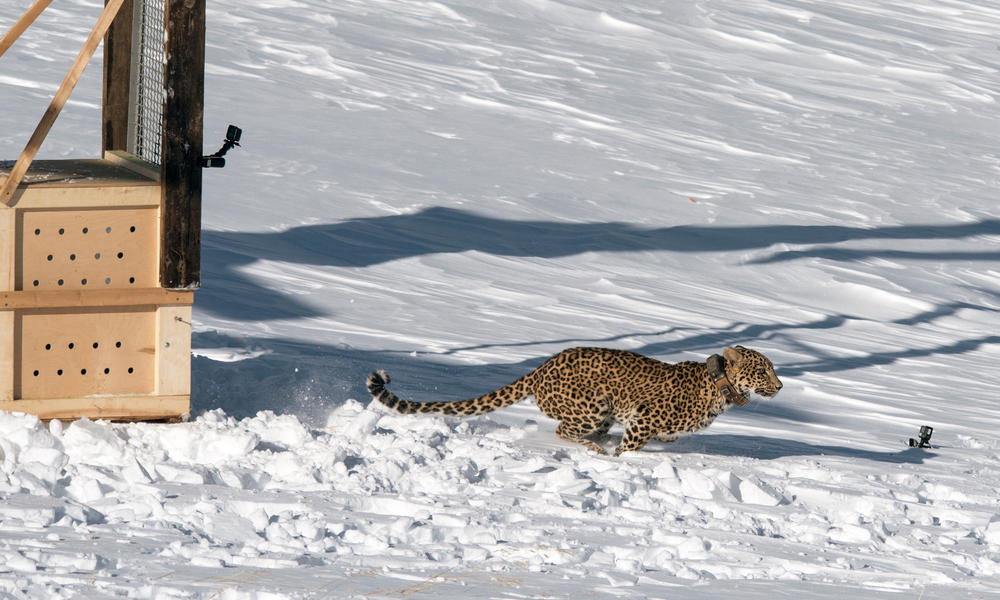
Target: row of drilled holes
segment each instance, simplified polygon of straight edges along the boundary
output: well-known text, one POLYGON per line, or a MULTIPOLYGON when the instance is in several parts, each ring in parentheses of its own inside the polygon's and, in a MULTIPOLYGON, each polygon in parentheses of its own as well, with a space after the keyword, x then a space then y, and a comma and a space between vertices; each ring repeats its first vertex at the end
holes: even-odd
MULTIPOLYGON (((74 253, 69 255, 69 261, 76 261, 77 255, 74 253)), ((125 255, 124 252, 119 251, 116 256, 119 259, 123 259, 125 255)), ((108 276, 104 281, 105 285, 111 285, 112 279, 108 276)), ((40 286, 40 280, 35 279, 31 284, 35 287, 40 286)), ((58 286, 63 286, 65 282, 65 279, 60 279, 56 281, 58 286)), ((102 257, 101 253, 95 253, 94 258, 99 261, 102 257)), ((50 254, 47 257, 47 261, 52 262, 54 259, 54 255, 50 254)), ((88 285, 88 279, 84 278, 81 281, 81 285, 88 285)), ((135 277, 129 277, 129 284, 135 284, 135 277)), ((36 236, 40 230, 36 229, 36 236)), ((86 233, 86 228, 84 228, 84 233, 86 233)), ((130 228, 134 231, 135 227, 130 228)))
MULTIPOLYGON (((69 256, 70 261, 75 261, 77 257, 76 253, 71 253, 69 256)), ((124 258, 124 252, 118 252, 116 256, 119 260, 124 258)), ((102 257, 101 253, 96 253, 94 256, 95 260, 100 260, 102 257)), ((54 259, 54 255, 50 254, 47 257, 47 261, 52 262, 54 259)))
MULTIPOLYGON (((72 350, 76 349, 76 342, 69 342, 67 345, 67 349, 72 350)), ((100 348, 100 343, 96 341, 92 343, 92 348, 96 350, 100 348)), ((45 351, 52 351, 52 345, 50 342, 45 345, 45 351)), ((115 349, 120 349, 123 345, 121 341, 117 341, 115 344, 115 349)), ((65 373, 63 369, 59 369, 55 372, 57 376, 61 376, 65 373)), ((130 366, 127 370, 128 374, 134 374, 134 368, 130 366)), ((33 370, 33 376, 37 377, 41 374, 39 370, 33 370)), ((87 369, 81 369, 81 375, 87 375, 87 369)), ((102 371, 106 374, 110 374, 110 368, 106 368, 102 371)))
MULTIPOLYGON (((72 350, 76 348, 75 342, 69 342, 67 346, 68 350, 72 350)), ((99 342, 95 341, 92 345, 92 349, 98 349, 100 346, 99 342)), ((121 341, 117 341, 114 348, 119 349, 123 346, 121 341)), ((52 348, 52 344, 48 343, 45 346, 45 350, 50 351, 52 348)))
MULTIPOLYGON (((63 369, 59 369, 55 372, 57 376, 61 376, 65 373, 63 369)), ((127 370, 127 374, 134 374, 134 368, 130 366, 127 370)), ((41 374, 39 370, 33 370, 33 376, 37 377, 41 374)), ((86 375, 88 371, 85 368, 80 371, 80 375, 86 375)), ((105 368, 103 371, 105 375, 110 374, 110 368, 105 368)))
MULTIPOLYGON (((104 281, 105 285, 109 285, 112 283, 112 279, 108 276, 104 281)), ((57 286, 63 286, 65 282, 64 278, 57 280, 57 286)), ((33 280, 32 284, 35 288, 40 285, 40 280, 33 280)), ((84 278, 81 281, 81 285, 88 285, 88 279, 84 278)), ((129 284, 135 284, 135 277, 129 277, 129 284)))
MULTIPOLYGON (((34 235, 38 236, 41 235, 42 231, 39 227, 34 230, 34 235)), ((81 230, 83 234, 89 234, 89 228, 84 226, 81 230)), ((65 229, 61 227, 58 231, 58 235, 65 235, 65 229)), ((113 231, 111 226, 105 228, 105 233, 109 234, 113 231)), ((130 226, 129 231, 133 233, 137 230, 136 226, 130 226)))

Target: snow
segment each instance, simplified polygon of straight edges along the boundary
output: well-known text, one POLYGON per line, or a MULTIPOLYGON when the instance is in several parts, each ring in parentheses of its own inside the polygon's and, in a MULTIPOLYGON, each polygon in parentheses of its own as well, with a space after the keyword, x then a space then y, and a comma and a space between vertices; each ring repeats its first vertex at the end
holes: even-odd
MULTIPOLYGON (((0 596, 15 598, 513 598, 536 597, 680 598, 989 597, 1000 593, 1000 410, 996 406, 1000 275, 996 85, 1000 12, 990 3, 966 1, 629 0, 377 1, 251 0, 208 6, 205 151, 214 151, 230 121, 246 132, 224 170, 205 171, 202 280, 194 315, 192 419, 181 424, 42 423, 32 416, 0 413, 0 596), (785 386, 776 398, 729 411, 703 432, 613 459, 562 441, 530 401, 475 419, 396 415, 372 404, 362 385, 370 370, 386 368, 399 395, 416 400, 467 398, 506 385, 566 346, 597 345, 629 349, 667 361, 702 360, 734 343, 758 349, 772 359, 785 386), (922 424, 934 427, 931 450, 907 447, 922 424)), ((15 159, 99 11, 100 2, 56 2, 3 58, 0 91, 6 107, 0 157, 15 159)), ((42 158, 98 155, 100 72, 96 58, 43 147, 42 158)), ((8 27, 27 6, 4 0, 0 27, 8 27)))

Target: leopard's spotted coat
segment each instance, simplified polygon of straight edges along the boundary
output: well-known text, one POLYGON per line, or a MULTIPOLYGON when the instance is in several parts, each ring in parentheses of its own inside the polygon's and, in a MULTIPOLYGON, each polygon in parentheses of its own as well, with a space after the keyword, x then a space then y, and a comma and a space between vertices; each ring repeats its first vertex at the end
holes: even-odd
MULTIPOLYGON (((562 438, 582 444, 599 453, 607 453, 595 441, 617 421, 625 427, 625 433, 614 453, 639 450, 652 438, 671 442, 681 435, 703 429, 732 405, 720 395, 704 362, 666 363, 628 351, 600 348, 571 348, 554 355, 535 370, 507 386, 479 397, 461 401, 413 402, 401 399, 386 388, 389 378, 384 371, 375 371, 367 378, 367 388, 375 399, 401 413, 441 413, 449 415, 476 415, 496 410, 534 395, 538 407, 544 414, 560 422, 555 431, 562 438)), ((760 353, 740 346, 726 348, 723 354, 725 372, 736 392, 747 399, 752 392, 764 398, 772 397, 783 387, 770 361, 760 353)))

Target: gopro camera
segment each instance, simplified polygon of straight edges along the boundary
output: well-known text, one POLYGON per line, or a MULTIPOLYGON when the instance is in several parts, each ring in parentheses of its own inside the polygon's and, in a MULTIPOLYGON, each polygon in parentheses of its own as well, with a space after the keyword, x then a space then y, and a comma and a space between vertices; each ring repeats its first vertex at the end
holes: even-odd
POLYGON ((228 151, 234 147, 238 147, 242 134, 242 129, 235 125, 229 124, 224 142, 220 150, 213 154, 208 156, 203 156, 200 160, 200 165, 205 168, 219 168, 224 167, 226 163, 223 157, 228 151))
POLYGON ((909 438, 909 446, 917 448, 929 448, 931 447, 929 442, 933 432, 933 428, 925 425, 920 427, 919 434, 919 439, 909 438))

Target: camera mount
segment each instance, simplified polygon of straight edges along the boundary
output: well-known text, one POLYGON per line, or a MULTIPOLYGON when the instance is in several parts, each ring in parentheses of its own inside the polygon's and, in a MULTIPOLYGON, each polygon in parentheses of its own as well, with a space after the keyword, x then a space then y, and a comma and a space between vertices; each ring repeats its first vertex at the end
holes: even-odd
POLYGON ((231 148, 240 146, 239 141, 241 139, 242 129, 234 125, 229 124, 223 146, 215 153, 211 155, 201 157, 199 163, 202 168, 220 168, 224 167, 226 163, 223 157, 231 148))

